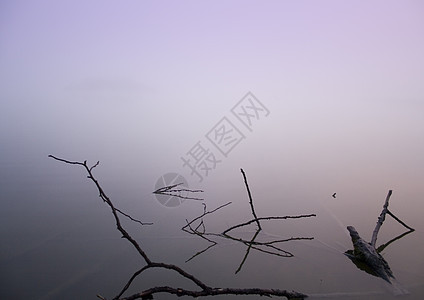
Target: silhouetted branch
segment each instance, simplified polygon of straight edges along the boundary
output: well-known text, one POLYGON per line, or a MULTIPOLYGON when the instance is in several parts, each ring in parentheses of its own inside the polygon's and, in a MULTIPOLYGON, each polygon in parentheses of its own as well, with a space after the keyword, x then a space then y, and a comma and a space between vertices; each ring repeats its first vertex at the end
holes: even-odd
MULTIPOLYGON (((121 291, 113 300, 149 299, 153 299, 153 295, 159 293, 164 293, 173 294, 177 296, 188 296, 195 297, 225 295, 247 295, 276 296, 285 297, 289 299, 303 299, 308 296, 299 292, 275 289, 248 288, 244 289, 234 288, 215 288, 207 285, 193 275, 187 272, 175 265, 152 261, 140 246, 123 227, 118 214, 121 214, 133 221, 143 224, 147 224, 139 221, 124 213, 115 207, 110 198, 107 196, 92 172, 95 167, 99 165, 99 162, 88 168, 87 161, 81 162, 67 160, 50 155, 49 158, 68 164, 82 166, 88 174, 88 178, 95 184, 99 193, 99 197, 110 207, 116 224, 117 230, 121 233, 123 238, 127 239, 134 247, 143 259, 146 265, 142 267, 134 273, 121 291), (154 268, 158 268, 165 269, 177 272, 181 276, 194 283, 200 290, 188 290, 180 288, 176 288, 167 286, 160 286, 151 288, 127 297, 121 297, 128 289, 136 278, 144 272, 154 268)), ((205 237, 203 219, 200 224, 194 228, 191 226, 193 221, 189 222, 185 227, 190 229, 192 233, 196 234, 214 243, 205 237), (202 227, 203 233, 198 231, 202 227)), ((229 204, 227 203, 209 212, 205 208, 202 216, 196 218, 196 220, 221 208, 229 204)), ((103 300, 108 300, 104 297, 98 294, 97 297, 103 300)), ((171 190, 177 186, 176 184, 169 189, 171 190)), ((182 192, 184 189, 180 189, 182 192)))
POLYGON ((262 242, 257 242, 256 239, 262 229, 260 222, 262 220, 273 220, 296 219, 302 218, 315 217, 315 214, 288 216, 279 216, 257 217, 254 206, 246 175, 243 169, 241 169, 248 195, 253 219, 243 223, 232 226, 220 233, 206 232, 203 217, 216 211, 226 206, 232 202, 226 203, 211 211, 206 211, 206 204, 203 203, 204 207, 204 213, 190 221, 186 220, 187 224, 181 229, 184 231, 198 236, 206 240, 212 244, 190 257, 187 261, 191 260, 195 257, 205 252, 217 244, 217 242, 205 236, 212 236, 229 239, 238 242, 240 242, 247 246, 245 254, 239 266, 235 272, 238 273, 246 261, 251 249, 268 254, 284 257, 291 257, 295 256, 291 253, 273 245, 274 244, 297 240, 312 240, 314 237, 300 237, 262 242), (253 237, 249 240, 244 239, 231 236, 229 232, 235 229, 250 225, 250 224, 257 223, 258 228, 253 237), (195 229, 191 226, 195 221, 199 221, 199 223, 195 229), (202 231, 197 230, 201 227, 202 231), (267 248, 272 250, 265 249, 267 248))
POLYGON ((272 296, 285 297, 288 299, 303 299, 307 297, 307 295, 298 292, 285 290, 273 289, 245 288, 247 289, 233 288, 212 288, 208 290, 195 291, 179 288, 175 288, 167 286, 162 286, 158 287, 154 287, 128 297, 121 298, 121 300, 148 299, 153 299, 153 295, 157 293, 164 293, 173 294, 179 297, 184 296, 189 296, 194 298, 206 296, 231 295, 253 295, 266 296, 270 297, 272 296))
POLYGON ((259 220, 276 220, 291 219, 295 219, 312 217, 316 217, 316 214, 308 214, 306 215, 284 216, 278 216, 262 217, 250 220, 244 223, 238 224, 231 227, 227 229, 222 233, 225 234, 237 228, 243 227, 248 225, 259 220))
POLYGON ((388 194, 386 198, 385 203, 383 207, 383 209, 379 217, 375 228, 373 232, 372 238, 370 244, 375 248, 377 237, 379 230, 381 227, 385 219, 385 216, 387 212, 390 198, 392 193, 392 190, 389 190, 388 194))
POLYGON ((98 166, 100 162, 98 160, 97 163, 90 168, 89 170, 91 171, 96 167, 98 166))
POLYGON ((193 255, 188 259, 185 261, 186 263, 190 261, 196 257, 200 255, 208 250, 213 247, 217 245, 217 242, 210 240, 208 240, 211 244, 202 250, 199 251, 193 255))
MULTIPOLYGON (((189 222, 186 220, 187 221, 187 225, 186 225, 181 229, 184 231, 189 232, 184 228, 188 227, 194 222, 198 220, 203 218, 205 216, 209 214, 213 213, 218 210, 226 206, 231 204, 233 202, 228 202, 218 207, 211 211, 206 211, 206 204, 203 203, 204 207, 204 211, 203 214, 195 218, 189 222)), ((203 224, 203 221, 202 222, 203 224)))
POLYGON ((408 231, 403 233, 392 239, 386 243, 381 245, 376 249, 378 253, 380 253, 387 247, 394 242, 415 231, 416 230, 410 230, 408 231))
MULTIPOLYGON (((252 249, 253 244, 261 229, 260 226, 258 229, 252 238, 250 242, 244 244, 247 244, 247 247, 246 252, 239 266, 235 272, 236 274, 240 271, 246 260, 250 252, 251 247, 252 249)), ((261 225, 257 225, 259 226, 261 225)))
POLYGON ((201 201, 205 199, 202 198, 192 197, 183 196, 182 197, 181 192, 194 193, 200 193, 204 191, 202 190, 180 189, 173 189, 181 185, 184 183, 178 183, 178 184, 162 187, 158 189, 153 192, 155 194, 165 195, 172 196, 183 199, 188 200, 197 200, 201 201))
POLYGON ((142 225, 150 225, 154 224, 152 222, 146 223, 147 222, 142 222, 139 220, 135 219, 129 215, 121 211, 120 209, 116 208, 115 208, 117 212, 118 212, 131 220, 138 223, 142 225))
POLYGON ((182 230, 190 234, 194 234, 207 241, 212 244, 201 250, 199 251, 192 256, 188 259, 185 261, 187 262, 193 259, 199 255, 205 252, 216 245, 218 243, 214 241, 206 237, 206 236, 210 235, 214 235, 219 236, 219 234, 213 234, 204 232, 206 231, 203 219, 203 217, 231 204, 233 202, 229 202, 227 203, 222 205, 216 208, 211 211, 207 211, 206 208, 206 204, 202 203, 204 207, 204 209, 203 214, 197 217, 190 221, 190 223, 186 218, 186 225, 182 227, 182 230), (194 228, 193 229, 191 225, 198 220, 200 220, 199 224, 194 228), (202 227, 202 231, 197 230, 201 227, 202 227))
POLYGON ((260 224, 259 219, 258 219, 256 214, 255 211, 251 194, 248 184, 247 179, 245 173, 243 169, 240 169, 243 176, 246 187, 248 193, 249 201, 251 208, 252 213, 259 229, 262 229, 260 224))
POLYGON ((374 247, 376 247, 376 242, 378 233, 385 219, 385 215, 388 214, 392 217, 398 222, 406 228, 410 230, 411 232, 416 230, 407 225, 393 214, 388 208, 389 204, 389 200, 392 194, 392 190, 389 190, 382 212, 381 212, 379 217, 375 228, 373 232, 372 238, 370 244, 374 247))
MULTIPOLYGON (((353 226, 348 226, 347 228, 350 234, 354 248, 355 249, 346 251, 345 253, 358 268, 372 275, 379 277, 392 284, 394 280, 394 276, 387 262, 380 253, 382 250, 395 241, 414 231, 415 230, 408 226, 392 214, 388 209, 390 198, 392 194, 392 190, 389 190, 382 210, 380 214, 375 228, 373 232, 370 244, 361 238, 356 230, 353 226), (411 231, 402 234, 382 245, 376 249, 377 235, 385 219, 386 214, 388 214, 411 231)), ((399 287, 399 293, 406 293, 407 291, 399 287)))
POLYGON ((415 231, 416 230, 407 225, 393 214, 390 210, 387 209, 387 214, 388 214, 392 217, 402 225, 411 231, 415 231))
MULTIPOLYGON (((92 170, 99 165, 99 161, 94 165, 92 167, 88 168, 87 161, 84 161, 84 163, 74 161, 70 161, 56 157, 52 155, 47 156, 54 159, 56 159, 55 160, 74 165, 80 165, 84 167, 87 171, 89 175, 88 174, 88 178, 92 180, 96 185, 98 189, 99 193, 99 197, 106 203, 108 199, 101 188, 97 181, 93 178, 92 174, 92 170)), ((123 215, 133 221, 138 223, 142 225, 151 225, 154 223, 148 222, 143 222, 139 220, 133 218, 119 209, 115 207, 113 207, 115 211, 123 215)))

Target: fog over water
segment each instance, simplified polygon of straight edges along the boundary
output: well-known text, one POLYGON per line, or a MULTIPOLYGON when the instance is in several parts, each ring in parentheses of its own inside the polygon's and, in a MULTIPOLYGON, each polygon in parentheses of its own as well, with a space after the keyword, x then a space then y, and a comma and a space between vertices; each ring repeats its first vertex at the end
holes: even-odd
MULTIPOLYGON (((135 218, 154 223, 150 227, 123 221, 151 259, 179 265, 212 286, 277 288, 300 291, 318 299, 395 299, 395 288, 382 280, 358 269, 343 253, 353 247, 346 226, 355 226, 362 238, 369 241, 389 189, 393 190, 389 209, 416 231, 392 243, 382 253, 400 285, 410 292, 401 299, 422 299, 424 295, 424 220, 424 154, 424 4, 418 1, 221 1, 184 2, 112 1, 35 1, 0 3, 0 299, 96 299, 96 293, 112 299, 143 262, 128 242, 116 230, 112 214, 81 167, 64 164, 49 158, 49 154, 74 161, 100 162, 93 172, 115 205, 135 218), (246 245, 217 237, 218 245, 187 263, 188 258, 208 245, 205 241, 179 230, 187 221, 203 213, 202 201, 187 200, 173 208, 162 205, 152 193, 159 178, 170 171, 184 176, 190 188, 204 190, 201 196, 209 210, 231 201, 230 205, 204 218, 207 231, 218 232, 252 217, 240 167, 246 172, 258 216, 317 214, 311 219, 264 221, 260 240, 279 239, 301 236, 315 239, 283 243, 281 248, 294 254, 290 259, 252 251, 238 274, 234 274, 245 254, 246 245), (195 145, 207 150, 209 170, 197 169, 203 181, 181 159, 194 159, 195 145), (221 129, 233 131, 230 139, 216 147, 221 129), (243 107, 251 118, 239 112, 243 107)), ((194 287, 173 273, 155 270, 136 280, 127 295, 154 286, 194 287)), ((378 235, 377 246, 386 243, 406 230, 388 215, 378 235)), ((256 228, 253 224, 236 232, 249 240, 256 228)), ((258 296, 223 297, 219 299, 254 299, 258 296)), ((159 294, 155 299, 175 299, 171 295, 159 294)))

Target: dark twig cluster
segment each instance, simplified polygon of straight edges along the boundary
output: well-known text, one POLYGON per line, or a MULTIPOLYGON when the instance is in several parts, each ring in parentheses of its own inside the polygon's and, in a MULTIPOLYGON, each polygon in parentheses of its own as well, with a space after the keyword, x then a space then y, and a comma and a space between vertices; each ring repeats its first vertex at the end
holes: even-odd
MULTIPOLYGON (((247 288, 243 289, 235 288, 218 288, 207 285, 193 275, 185 271, 181 268, 175 265, 152 261, 137 242, 122 226, 119 214, 129 217, 129 215, 124 213, 116 208, 109 197, 107 196, 92 172, 95 167, 100 163, 98 162, 90 168, 85 160, 84 162, 71 161, 59 158, 49 154, 49 157, 58 161, 68 164, 82 166, 88 174, 88 178, 95 184, 98 190, 100 198, 110 207, 118 230, 122 235, 122 237, 126 239, 132 244, 144 261, 145 265, 133 274, 127 283, 117 296, 113 298, 114 300, 153 299, 153 296, 158 293, 166 293, 173 294, 177 296, 189 296, 194 297, 224 295, 245 295, 274 296, 285 297, 288 299, 305 299, 307 295, 295 291, 291 291, 276 289, 247 288), (168 286, 161 286, 153 287, 126 297, 122 297, 134 280, 137 277, 146 271, 155 268, 159 268, 173 271, 195 284, 199 290, 189 290, 181 288, 177 288, 168 286)), ((203 216, 213 212, 227 205, 226 204, 210 212, 205 211, 203 216)), ((145 225, 152 223, 146 223, 130 218, 129 219, 145 225)), ((200 228, 205 225, 201 225, 194 228, 196 232, 200 232, 200 228)), ((106 300, 103 296, 97 295, 98 298, 106 300)))
POLYGON ((186 200, 197 200, 201 201, 205 199, 201 198, 195 197, 190 197, 182 195, 181 193, 186 192, 187 194, 194 193, 200 193, 204 191, 202 190, 195 190, 180 188, 176 189, 176 187, 183 185, 183 183, 180 183, 176 184, 162 187, 158 189, 153 192, 155 194, 171 196, 186 200))
POLYGON ((279 216, 257 217, 254 206, 251 192, 247 180, 246 175, 243 169, 241 170, 248 195, 253 219, 243 223, 232 226, 220 233, 206 232, 203 217, 216 211, 232 203, 229 202, 211 211, 206 211, 206 206, 204 203, 204 213, 190 221, 186 220, 187 224, 181 229, 184 231, 196 235, 209 242, 211 244, 204 249, 196 253, 186 261, 189 261, 218 244, 212 237, 219 237, 229 239, 243 244, 247 246, 246 252, 240 264, 235 273, 238 273, 242 268, 249 254, 251 249, 253 249, 263 253, 283 257, 293 257, 294 255, 290 252, 280 248, 275 244, 298 240, 312 240, 314 237, 291 237, 291 238, 260 242, 256 240, 262 230, 261 221, 266 220, 273 220, 296 219, 312 217, 317 216, 314 214, 287 216, 279 216), (258 228, 250 240, 248 240, 233 236, 229 234, 233 230, 253 224, 251 223, 256 223, 258 228), (198 222, 196 226, 194 224, 198 222))

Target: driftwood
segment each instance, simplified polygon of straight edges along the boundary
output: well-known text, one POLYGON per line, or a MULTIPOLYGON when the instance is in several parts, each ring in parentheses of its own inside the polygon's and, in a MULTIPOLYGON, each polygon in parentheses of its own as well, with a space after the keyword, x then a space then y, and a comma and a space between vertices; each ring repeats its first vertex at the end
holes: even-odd
POLYGON ((388 264, 384 258, 377 251, 372 245, 361 238, 356 230, 353 226, 348 226, 347 228, 350 234, 352 241, 354 249, 346 252, 346 255, 354 262, 357 267, 366 272, 370 274, 382 278, 391 284, 391 278, 394 278, 393 274, 388 264))
POLYGON ((389 244, 414 231, 414 229, 408 226, 388 210, 389 200, 392 194, 392 190, 389 190, 387 197, 373 233, 370 244, 361 238, 356 230, 353 226, 348 226, 347 229, 349 231, 352 241, 354 249, 346 251, 345 253, 358 268, 370 274, 381 278, 391 284, 393 283, 394 276, 386 260, 382 256, 380 252, 389 245, 389 244), (409 231, 397 237, 377 248, 376 249, 376 244, 378 233, 385 219, 387 213, 397 221, 409 230, 409 231))
MULTIPOLYGON (((176 265, 152 261, 140 245, 124 228, 121 222, 120 214, 142 225, 147 225, 152 223, 145 223, 133 218, 127 214, 116 208, 111 199, 106 194, 93 174, 93 169, 99 165, 99 162, 90 167, 88 166, 87 161, 81 162, 75 161, 71 161, 49 155, 50 158, 67 164, 80 166, 84 168, 88 175, 88 179, 94 183, 99 193, 99 196, 110 208, 118 230, 124 239, 127 239, 133 246, 144 261, 144 265, 137 271, 133 274, 124 287, 113 299, 118 300, 143 299, 141 300, 153 299, 154 295, 158 293, 166 293, 178 296, 188 296, 195 297, 225 295, 247 295, 270 296, 284 297, 288 299, 304 299, 308 296, 300 292, 277 289, 245 288, 228 288, 214 287, 206 284, 195 276, 187 272, 176 265), (125 297, 123 295, 131 285, 134 280, 140 275, 149 270, 159 268, 175 272, 184 278, 193 283, 197 286, 197 290, 188 290, 180 287, 160 286, 153 287, 125 297)), ((98 298, 106 300, 103 296, 97 295, 98 298)), ((169 189, 162 191, 163 192, 169 192, 169 189)), ((176 186, 171 187, 173 190, 176 186)))
POLYGON ((232 240, 244 244, 247 248, 244 256, 235 273, 237 274, 242 268, 248 257, 251 250, 255 250, 267 254, 282 257, 294 257, 292 253, 281 248, 276 245, 286 242, 302 240, 313 240, 313 237, 292 237, 285 239, 279 239, 268 241, 257 241, 259 234, 262 230, 261 221, 272 220, 283 220, 315 217, 315 214, 308 214, 289 216, 278 216, 258 217, 256 213, 251 192, 248 183, 246 175, 243 169, 241 170, 249 199, 249 202, 253 219, 246 222, 229 227, 221 233, 206 232, 205 222, 203 218, 207 215, 211 214, 231 204, 231 202, 222 205, 211 211, 206 211, 206 204, 203 203, 204 207, 204 213, 190 221, 186 220, 187 224, 181 229, 185 232, 196 235, 210 243, 210 245, 195 254, 186 261, 189 261, 201 254, 202 254, 218 244, 212 237, 218 237, 232 240), (236 229, 248 226, 256 222, 257 229, 252 238, 248 240, 231 235, 230 232, 236 229))

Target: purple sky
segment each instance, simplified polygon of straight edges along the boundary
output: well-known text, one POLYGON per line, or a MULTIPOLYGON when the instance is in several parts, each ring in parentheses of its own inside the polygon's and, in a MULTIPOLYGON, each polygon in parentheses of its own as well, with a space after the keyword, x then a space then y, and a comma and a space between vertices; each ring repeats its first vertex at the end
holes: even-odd
POLYGON ((74 1, 14 1, 0 4, 0 88, 1 92, 0 133, 4 160, 12 160, 18 152, 24 157, 42 156, 51 152, 73 157, 86 156, 95 159, 115 160, 117 155, 123 155, 129 164, 142 153, 143 166, 160 174, 170 166, 181 169, 179 158, 211 128, 246 92, 251 91, 270 108, 271 114, 262 131, 253 134, 239 155, 260 147, 273 148, 270 159, 291 154, 292 161, 332 162, 336 166, 354 164, 365 170, 370 167, 369 161, 378 161, 377 170, 391 163, 413 177, 417 168, 423 167, 424 105, 424 4, 420 1, 205 1, 92 1, 79 3, 74 1))

